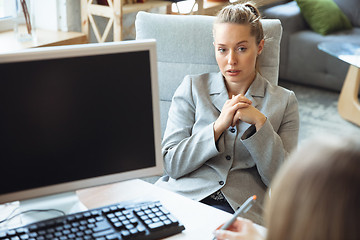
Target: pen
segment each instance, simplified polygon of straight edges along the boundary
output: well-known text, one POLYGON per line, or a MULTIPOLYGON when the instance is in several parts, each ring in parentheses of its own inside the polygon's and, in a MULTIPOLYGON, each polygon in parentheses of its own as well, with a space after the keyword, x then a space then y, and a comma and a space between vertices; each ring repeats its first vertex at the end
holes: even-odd
MULTIPOLYGON (((236 212, 235 212, 230 220, 220 228, 220 230, 224 230, 228 229, 231 224, 235 221, 238 216, 240 216, 240 214, 245 213, 251 208, 257 197, 255 196, 257 195, 253 195, 244 202, 236 212)), ((216 237, 214 237, 213 240, 216 240, 216 237)))

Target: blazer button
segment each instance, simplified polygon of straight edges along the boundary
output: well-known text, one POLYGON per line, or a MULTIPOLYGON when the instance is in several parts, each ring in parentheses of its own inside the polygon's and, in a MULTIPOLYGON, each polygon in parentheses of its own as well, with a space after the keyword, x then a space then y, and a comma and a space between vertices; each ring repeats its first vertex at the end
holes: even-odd
POLYGON ((231 160, 231 156, 227 155, 226 158, 226 160, 231 160))
POLYGON ((224 181, 219 181, 220 186, 221 185, 224 185, 224 181))
POLYGON ((231 133, 235 133, 236 130, 233 128, 231 128, 230 131, 231 133))

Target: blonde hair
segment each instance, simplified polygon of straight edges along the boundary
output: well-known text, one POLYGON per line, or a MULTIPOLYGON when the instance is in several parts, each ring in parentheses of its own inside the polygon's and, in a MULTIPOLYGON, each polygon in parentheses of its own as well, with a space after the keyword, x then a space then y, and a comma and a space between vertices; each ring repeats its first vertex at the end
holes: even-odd
POLYGON ((360 143, 357 139, 340 138, 335 140, 324 139, 310 142, 291 156, 278 173, 273 181, 271 191, 271 199, 267 198, 265 202, 265 221, 268 229, 267 240, 308 240, 325 239, 329 240, 352 239, 360 239, 360 229, 357 223, 360 213, 360 143))
POLYGON ((261 21, 261 15, 255 4, 251 2, 247 2, 245 3, 231 4, 224 7, 217 15, 216 19, 214 23, 213 32, 214 37, 215 35, 215 25, 222 23, 245 24, 249 24, 251 28, 251 35, 255 37, 258 45, 263 38, 264 40, 264 33, 261 21))

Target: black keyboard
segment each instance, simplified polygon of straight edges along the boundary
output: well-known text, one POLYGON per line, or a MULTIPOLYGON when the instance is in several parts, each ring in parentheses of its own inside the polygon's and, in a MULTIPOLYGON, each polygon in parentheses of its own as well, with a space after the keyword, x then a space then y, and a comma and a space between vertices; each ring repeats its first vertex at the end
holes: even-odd
POLYGON ((64 240, 71 239, 80 240, 93 239, 97 240, 128 239, 138 239, 145 240, 165 238, 182 232, 185 228, 169 211, 164 208, 160 201, 152 200, 143 202, 130 201, 90 210, 34 223, 22 227, 0 231, 0 239, 13 240, 45 240, 49 239, 56 240, 64 240))

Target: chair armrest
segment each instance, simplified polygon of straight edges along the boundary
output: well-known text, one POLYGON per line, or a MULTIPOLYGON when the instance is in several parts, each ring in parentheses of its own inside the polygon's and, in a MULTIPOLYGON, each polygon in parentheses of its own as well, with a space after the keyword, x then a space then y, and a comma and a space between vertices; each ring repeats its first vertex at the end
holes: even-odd
POLYGON ((300 11, 300 9, 295 1, 293 1, 288 3, 280 5, 275 6, 264 10, 263 13, 263 17, 266 19, 278 19, 280 20, 283 27, 284 32, 293 33, 293 32, 297 32, 303 30, 309 29, 309 27, 302 15, 300 11))

